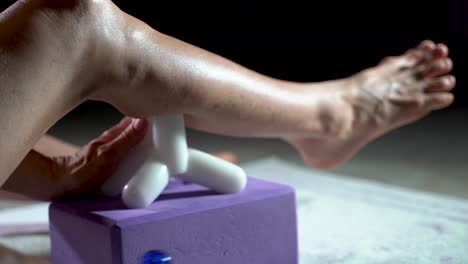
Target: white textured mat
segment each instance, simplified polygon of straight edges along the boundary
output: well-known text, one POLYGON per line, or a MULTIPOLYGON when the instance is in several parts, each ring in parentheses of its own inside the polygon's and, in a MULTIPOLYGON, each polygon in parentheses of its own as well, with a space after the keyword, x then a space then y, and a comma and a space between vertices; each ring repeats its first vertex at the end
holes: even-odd
POLYGON ((48 256, 50 253, 50 242, 48 234, 48 209, 49 203, 40 202, 36 203, 32 202, 26 202, 10 200, 0 200, 0 245, 8 247, 29 255, 42 256, 48 256))
MULTIPOLYGON (((375 264, 392 263, 407 264, 445 263, 449 264, 468 263, 468 201, 439 196, 429 193, 424 193, 333 174, 321 172, 291 164, 275 158, 270 158, 242 164, 250 176, 293 186, 297 192, 301 264, 356 263, 368 263, 375 264)), ((47 204, 28 205, 12 210, 9 203, 10 209, 0 210, 0 225, 19 224, 38 225, 42 229, 47 222, 47 204)), ((6 245, 26 253, 43 256, 49 254, 50 249, 48 236, 32 235, 0 238, 0 244, 6 245)))
POLYGON ((272 158, 242 165, 251 176, 293 186, 297 191, 301 264, 326 263, 400 263, 422 264, 429 263, 468 263, 468 201, 438 196, 395 187, 317 171, 287 163, 278 159, 272 158))

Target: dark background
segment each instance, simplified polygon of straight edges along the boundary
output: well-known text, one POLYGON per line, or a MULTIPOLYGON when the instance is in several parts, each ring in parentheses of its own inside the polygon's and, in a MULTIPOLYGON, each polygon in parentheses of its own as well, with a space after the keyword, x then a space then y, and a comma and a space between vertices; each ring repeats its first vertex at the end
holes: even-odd
POLYGON ((344 77, 376 64, 385 56, 398 54, 426 39, 448 43, 455 67, 453 73, 458 79, 455 107, 468 107, 467 78, 467 60, 463 59, 467 45, 467 5, 464 0, 434 1, 417 2, 379 1, 368 3, 357 1, 283 1, 276 3, 263 3, 252 1, 219 1, 215 4, 188 3, 184 1, 139 1, 119 0, 114 2, 125 11, 143 20, 160 31, 221 55, 257 71, 279 78, 301 81, 318 81, 344 77))
MULTIPOLYGON (((468 108, 467 71, 468 66, 464 55, 467 47, 468 25, 468 5, 465 0, 431 1, 375 1, 368 3, 361 1, 286 1, 264 3, 256 1, 219 1, 212 3, 185 1, 150 1, 116 0, 114 2, 123 10, 147 23, 160 31, 223 56, 259 72, 279 78, 297 81, 319 81, 345 77, 376 64, 385 56, 400 54, 425 39, 430 39, 448 44, 455 67, 453 73, 457 78, 458 84, 455 90, 456 102, 450 109, 459 108, 468 108)), ((82 111, 99 111, 104 104, 93 102, 88 102, 76 109, 74 113, 82 111)), ((0 7, 4 8, 14 1, 10 0, 1 2, 0 7)))
MULTIPOLYGON (((468 101, 467 76, 468 68, 465 50, 468 46, 468 0, 410 1, 375 1, 368 3, 361 1, 287 1, 263 3, 255 1, 221 1, 210 3, 171 0, 173 1, 113 0, 121 9, 142 20, 160 31, 223 56, 259 72, 275 77, 295 81, 320 81, 346 77, 368 67, 375 66, 384 56, 397 55, 427 39, 448 44, 455 68, 452 73, 459 79, 455 91, 456 103, 444 111, 436 111, 427 118, 389 133, 370 143, 349 162, 335 171, 343 175, 453 196, 468 198, 466 188, 468 184, 466 154, 468 147, 468 101)), ((241 139, 211 135, 188 129, 187 134, 190 146, 211 153, 219 151, 231 150, 238 155, 241 163, 273 156, 304 166, 298 153, 290 146, 279 140, 253 139, 241 139)), ((105 103, 87 102, 70 113, 50 130, 50 134, 79 145, 85 144, 120 120, 121 114, 105 103)), ((7 6, 8 1, 0 0, 0 6, 7 6)))
MULTIPOLYGON (((466 158, 468 127, 468 69, 466 51, 468 47, 468 0, 406 1, 391 1, 379 0, 368 3, 359 0, 349 1, 270 1, 266 3, 255 1, 219 1, 208 4, 198 1, 144 1, 116 0, 117 4, 125 11, 143 20, 160 31, 226 57, 259 72, 275 77, 297 81, 320 81, 345 77, 376 64, 385 56, 400 54, 424 40, 429 39, 448 44, 454 64, 453 74, 457 77, 458 84, 454 92, 456 96, 455 104, 442 111, 436 111, 427 118, 388 134, 369 144, 350 161, 334 171, 340 174, 400 186, 467 198, 468 172, 466 158)), ((209 152, 231 150, 238 154, 241 161, 246 162, 273 155, 303 166, 298 154, 284 143, 276 141, 248 140, 235 140, 231 138, 208 136, 188 130, 189 145, 209 152)), ((90 113, 95 113, 95 108, 88 108, 90 113)))

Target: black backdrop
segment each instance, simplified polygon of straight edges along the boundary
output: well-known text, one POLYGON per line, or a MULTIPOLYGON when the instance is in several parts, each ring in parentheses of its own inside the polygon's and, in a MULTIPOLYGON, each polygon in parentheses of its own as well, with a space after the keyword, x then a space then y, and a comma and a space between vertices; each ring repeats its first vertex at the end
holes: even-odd
MULTIPOLYGON (((464 0, 410 1, 373 1, 369 3, 362 1, 281 1, 265 3, 254 1, 218 1, 214 3, 206 3, 198 1, 153 1, 113 0, 121 9, 141 19, 160 31, 219 54, 257 71, 279 78, 300 81, 318 81, 343 77, 378 63, 382 57, 401 53, 426 38, 448 43, 455 66, 453 73, 457 76, 458 84, 456 90, 456 106, 468 107, 467 77, 468 69, 465 50, 468 46, 468 3, 464 0)), ((0 7, 7 7, 13 0, 1 0, 0 7)))
POLYGON ((465 0, 433 1, 373 1, 369 4, 362 1, 282 1, 274 3, 262 3, 255 1, 218 1, 217 4, 186 1, 145 1, 115 0, 116 4, 125 11, 143 20, 160 31, 224 56, 255 70, 275 77, 299 81, 317 81, 343 77, 378 63, 383 56, 396 55, 426 39, 447 43, 450 48, 455 67, 453 73, 457 76, 456 106, 468 106, 468 93, 466 87, 468 71, 467 61, 462 54, 467 46, 468 24, 467 4, 465 0))

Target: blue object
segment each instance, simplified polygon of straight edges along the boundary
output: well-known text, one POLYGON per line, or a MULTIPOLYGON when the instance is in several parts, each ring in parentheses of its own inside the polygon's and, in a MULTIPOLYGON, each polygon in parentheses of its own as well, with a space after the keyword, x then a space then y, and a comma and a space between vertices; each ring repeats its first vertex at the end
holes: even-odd
POLYGON ((171 257, 162 252, 154 250, 148 252, 143 256, 141 261, 140 264, 170 264, 172 259, 171 257))

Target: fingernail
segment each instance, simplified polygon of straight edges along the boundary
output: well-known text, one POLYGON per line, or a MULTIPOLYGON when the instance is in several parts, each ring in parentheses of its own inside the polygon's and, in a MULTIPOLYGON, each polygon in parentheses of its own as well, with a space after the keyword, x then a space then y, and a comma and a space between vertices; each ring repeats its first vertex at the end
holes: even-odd
POLYGON ((146 124, 145 125, 145 120, 143 119, 136 119, 136 121, 134 121, 133 126, 136 131, 139 131, 144 129, 146 124))

